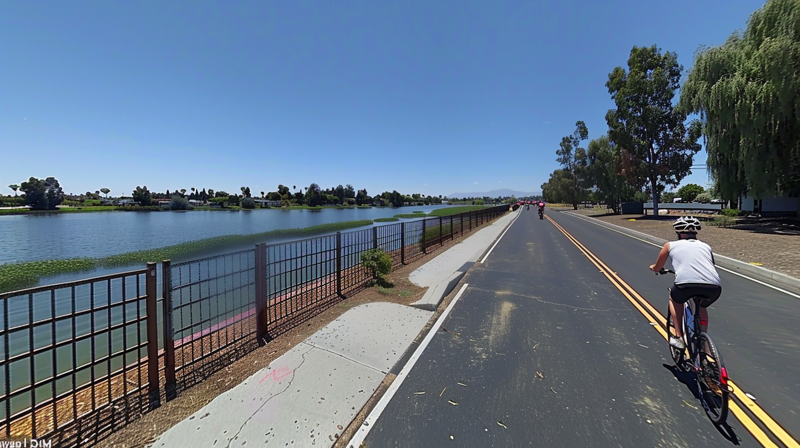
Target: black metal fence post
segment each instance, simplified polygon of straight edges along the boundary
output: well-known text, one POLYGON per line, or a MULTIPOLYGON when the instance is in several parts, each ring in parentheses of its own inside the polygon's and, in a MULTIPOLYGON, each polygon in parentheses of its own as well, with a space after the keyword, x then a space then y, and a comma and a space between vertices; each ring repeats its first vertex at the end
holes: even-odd
POLYGON ((405 266, 405 222, 401 222, 401 264, 405 266))
POLYGON ((268 311, 267 313, 268 304, 266 286, 266 243, 255 244, 255 262, 254 266, 255 270, 255 291, 256 295, 255 302, 256 336, 259 346, 264 346, 268 337, 268 311))
POLYGON ((422 223, 422 237, 421 241, 423 254, 427 254, 426 247, 426 220, 427 219, 423 218, 422 223))
POLYGON ((440 245, 443 245, 443 219, 440 215, 439 217, 439 237, 440 245))
POLYGON ((343 299, 342 288, 342 257, 341 236, 341 232, 337 232, 336 235, 336 291, 339 297, 343 299))
POLYGON ((454 240, 454 219, 453 215, 450 215, 450 236, 451 241, 454 240))
POLYGON ((162 321, 164 348, 165 384, 166 400, 169 401, 176 398, 175 358, 173 332, 172 298, 171 291, 171 260, 162 260, 162 290, 163 304, 162 309, 163 323, 162 321))
POLYGON ((378 229, 376 225, 374 228, 373 226, 373 249, 377 249, 378 247, 378 229))
POLYGON ((147 347, 148 358, 147 362, 148 376, 149 408, 151 410, 160 407, 159 377, 158 368, 158 328, 157 317, 158 313, 157 308, 157 280, 156 263, 152 262, 147 262, 146 285, 146 311, 147 315, 146 319, 147 347))

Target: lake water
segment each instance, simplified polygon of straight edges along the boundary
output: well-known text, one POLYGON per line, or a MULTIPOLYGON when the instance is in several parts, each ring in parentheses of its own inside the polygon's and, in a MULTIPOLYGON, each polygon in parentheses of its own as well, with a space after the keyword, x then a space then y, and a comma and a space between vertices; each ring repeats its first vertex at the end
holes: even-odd
MULTIPOLYGON (((130 212, 105 212, 67 213, 48 215, 26 215, 0 216, 0 264, 41 260, 83 257, 97 258, 134 251, 157 248, 211 237, 238 234, 253 234, 279 229, 303 228, 327 223, 382 218, 418 211, 428 212, 447 206, 435 205, 396 208, 380 207, 361 209, 282 210, 272 209, 245 211, 130 212)), ((375 223, 381 225, 391 223, 375 223)))

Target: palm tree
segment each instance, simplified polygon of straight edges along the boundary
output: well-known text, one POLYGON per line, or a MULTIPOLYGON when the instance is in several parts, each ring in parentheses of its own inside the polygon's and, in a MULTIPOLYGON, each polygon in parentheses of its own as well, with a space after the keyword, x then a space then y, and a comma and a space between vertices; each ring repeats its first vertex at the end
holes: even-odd
POLYGON ((259 192, 261 193, 262 200, 264 198, 265 194, 265 192, 263 191, 259 192))
POLYGON ((8 186, 11 189, 15 192, 15 196, 17 196, 17 190, 20 188, 19 185, 15 184, 12 184, 8 186))

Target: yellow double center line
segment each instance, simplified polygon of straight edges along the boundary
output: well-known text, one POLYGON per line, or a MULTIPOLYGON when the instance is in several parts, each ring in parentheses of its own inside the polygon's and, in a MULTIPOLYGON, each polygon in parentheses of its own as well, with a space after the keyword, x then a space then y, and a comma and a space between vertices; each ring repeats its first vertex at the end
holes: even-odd
MULTIPOLYGON (((800 444, 789 434, 757 404, 744 393, 730 378, 728 382, 733 389, 732 395, 737 401, 729 401, 729 409, 763 447, 779 447, 736 402, 738 401, 744 406, 771 432, 773 436, 788 448, 800 448, 800 444)), ((657 324, 653 326, 666 340, 668 336, 666 326, 666 318, 645 299, 575 238, 561 226, 548 216, 544 216, 566 236, 609 280, 648 320, 657 324)))

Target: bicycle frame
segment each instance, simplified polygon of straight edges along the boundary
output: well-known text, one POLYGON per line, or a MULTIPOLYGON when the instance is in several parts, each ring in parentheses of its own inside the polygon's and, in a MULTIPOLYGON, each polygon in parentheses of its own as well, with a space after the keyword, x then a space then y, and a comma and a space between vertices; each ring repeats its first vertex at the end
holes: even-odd
MULTIPOLYGON (((683 304, 684 308, 684 316, 682 324, 682 331, 685 344, 689 354, 687 358, 687 363, 691 363, 692 370, 697 373, 700 369, 699 361, 700 355, 699 341, 701 333, 701 320, 699 316, 700 301, 705 298, 700 296, 695 296, 683 304)), ((722 385, 728 389, 728 393, 733 391, 727 383, 728 377, 726 367, 722 366, 720 370, 722 381, 722 385)))

